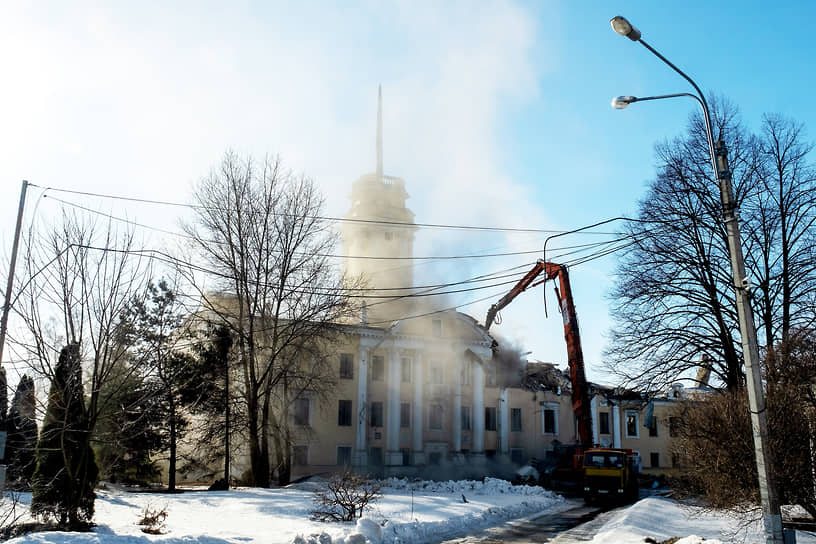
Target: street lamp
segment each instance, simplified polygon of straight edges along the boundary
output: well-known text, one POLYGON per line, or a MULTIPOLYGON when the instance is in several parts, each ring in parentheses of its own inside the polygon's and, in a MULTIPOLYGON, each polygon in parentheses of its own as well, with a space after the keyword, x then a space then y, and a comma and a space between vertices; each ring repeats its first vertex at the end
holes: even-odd
POLYGON ((619 96, 612 100, 612 107, 622 109, 635 102, 685 96, 694 98, 701 107, 703 112, 708 146, 715 178, 719 185, 723 217, 727 235, 746 370, 746 383, 748 395, 766 539, 767 544, 783 544, 783 535, 780 508, 776 487, 771 476, 771 457, 768 442, 768 429, 766 403, 762 387, 755 326, 749 299, 749 283, 746 275, 737 215, 737 204, 733 197, 731 174, 728 164, 726 144, 722 141, 714 142, 709 109, 702 92, 693 80, 642 39, 641 32, 629 23, 624 17, 616 16, 609 21, 615 32, 641 44, 690 83, 697 94, 685 93, 647 97, 619 96))

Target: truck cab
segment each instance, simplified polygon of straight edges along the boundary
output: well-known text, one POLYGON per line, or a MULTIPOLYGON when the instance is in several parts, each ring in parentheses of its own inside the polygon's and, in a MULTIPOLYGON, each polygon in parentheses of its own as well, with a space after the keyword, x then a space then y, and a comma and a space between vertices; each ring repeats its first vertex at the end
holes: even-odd
POLYGON ((583 493, 585 501, 589 503, 598 500, 621 502, 637 500, 638 492, 637 476, 640 471, 641 463, 639 454, 626 449, 606 448, 591 448, 584 451, 583 462, 583 493))

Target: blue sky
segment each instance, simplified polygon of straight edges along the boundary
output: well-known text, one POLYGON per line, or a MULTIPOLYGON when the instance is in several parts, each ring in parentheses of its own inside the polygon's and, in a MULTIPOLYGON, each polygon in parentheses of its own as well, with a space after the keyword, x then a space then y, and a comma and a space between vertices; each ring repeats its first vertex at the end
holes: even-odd
MULTIPOLYGON (((21 178, 39 185, 188 202, 191 187, 229 148, 249 154, 278 153, 287 165, 316 179, 327 196, 329 214, 345 214, 352 180, 373 168, 377 84, 384 85, 385 172, 405 178, 417 222, 568 230, 618 215, 632 215, 654 170, 653 144, 681 133, 696 105, 689 99, 636 104, 621 112, 610 108, 611 97, 622 94, 641 96, 689 91, 685 82, 638 44, 617 36, 608 25, 612 15, 624 15, 643 32, 643 38, 692 76, 705 91, 723 94, 739 106, 747 126, 757 128, 763 112, 783 113, 816 128, 812 35, 816 4, 809 2, 524 2, 308 2, 172 3, 82 2, 7 6, 0 27, 0 65, 4 71, 0 97, 0 205, 2 253, 8 256, 21 178)), ((572 275, 590 377, 600 380, 604 336, 609 328, 606 295, 612 284, 614 256, 573 268, 572 275)), ((545 320, 540 288, 517 299, 496 330, 544 361, 566 362, 560 323, 552 305, 545 320)), ((541 237, 467 234, 455 231, 419 231, 416 246, 417 255, 458 255, 480 251, 525 251, 541 248, 541 237)), ((417 267, 417 281, 453 281, 521 264, 532 256, 417 267)), ((165 209, 84 199, 82 204, 158 227, 177 229, 176 216, 165 209)), ((33 190, 26 224, 54 217, 59 207, 33 190)), ((462 309, 482 320, 489 301, 462 309)), ((158 235, 145 233, 149 245, 165 243, 158 235)), ((478 295, 464 295, 445 303, 465 303, 478 295)))

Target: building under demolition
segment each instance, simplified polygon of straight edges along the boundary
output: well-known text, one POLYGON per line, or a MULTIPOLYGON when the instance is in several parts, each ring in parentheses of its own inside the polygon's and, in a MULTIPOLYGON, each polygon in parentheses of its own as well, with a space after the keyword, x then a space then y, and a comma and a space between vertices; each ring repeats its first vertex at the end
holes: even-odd
MULTIPOLYGON (((389 270, 385 260, 348 258, 345 267, 350 276, 361 276, 367 280, 371 299, 364 303, 359 322, 345 325, 335 360, 338 383, 332 401, 303 395, 294 403, 293 476, 324 472, 348 465, 369 473, 450 477, 501 472, 535 458, 544 459, 560 446, 578 443, 569 377, 553 365, 495 357, 496 342, 480 324, 470 316, 456 311, 420 312, 409 295, 414 284, 411 266, 389 270), (383 292, 394 296, 383 300, 383 292)), ((359 178, 352 186, 352 203, 342 230, 345 255, 394 258, 412 257, 415 230, 414 215, 406 206, 407 194, 404 180, 383 174, 381 92, 378 107, 376 171, 359 178)), ((672 408, 681 392, 647 401, 644 396, 591 385, 590 402, 594 444, 633 449, 642 455, 644 469, 660 470, 678 464, 671 456, 672 408)))

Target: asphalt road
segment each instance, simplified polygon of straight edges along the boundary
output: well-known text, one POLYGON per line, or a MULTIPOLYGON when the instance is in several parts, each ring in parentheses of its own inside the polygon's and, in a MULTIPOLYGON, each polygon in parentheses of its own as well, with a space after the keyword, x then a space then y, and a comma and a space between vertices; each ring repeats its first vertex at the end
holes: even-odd
POLYGON ((445 541, 443 544, 502 544, 543 543, 547 542, 556 543, 570 543, 591 540, 597 530, 607 516, 603 515, 612 509, 595 506, 585 506, 581 500, 570 500, 571 506, 561 512, 549 513, 533 518, 511 521, 469 536, 445 541))

